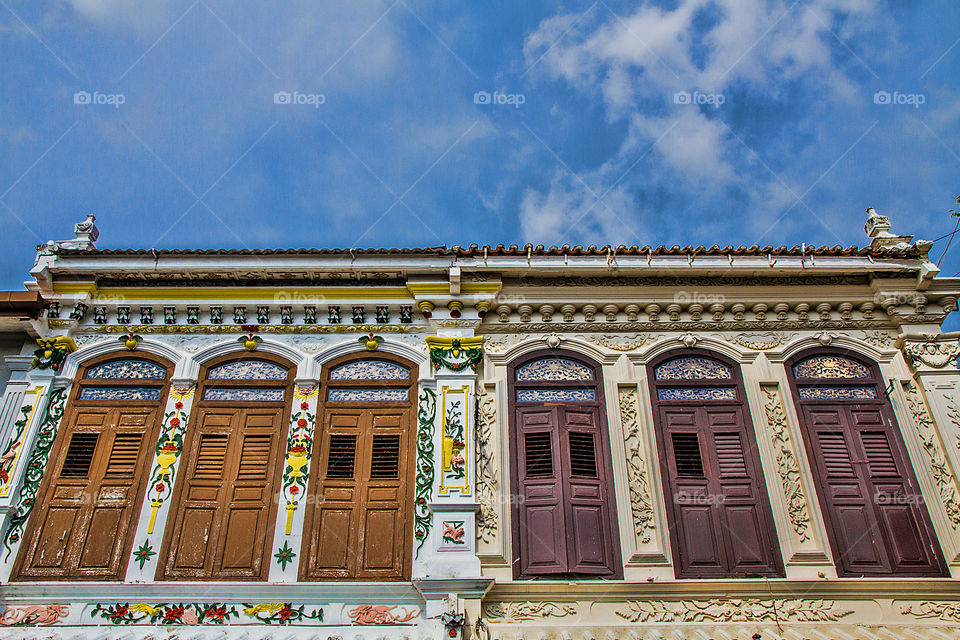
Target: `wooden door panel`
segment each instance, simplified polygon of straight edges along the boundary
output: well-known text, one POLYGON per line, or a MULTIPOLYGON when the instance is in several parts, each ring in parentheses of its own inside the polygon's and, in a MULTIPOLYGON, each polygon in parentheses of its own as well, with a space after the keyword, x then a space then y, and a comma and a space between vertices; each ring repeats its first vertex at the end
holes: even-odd
POLYGON ((724 512, 724 526, 729 535, 730 562, 734 572, 749 572, 756 567, 763 569, 768 560, 764 551, 764 541, 761 536, 762 526, 761 519, 755 504, 746 505, 725 505, 724 512))
POLYGON ((545 574, 563 572, 567 570, 566 537, 563 516, 555 504, 541 505, 525 503, 524 515, 521 517, 520 530, 524 552, 521 556, 523 565, 523 572, 529 574, 545 574))
POLYGON ((401 560, 398 547, 401 541, 398 535, 400 514, 398 509, 380 509, 368 508, 364 514, 365 518, 364 526, 363 565, 360 569, 360 574, 374 574, 385 571, 390 572, 397 570, 401 560))
POLYGON ((185 507, 182 518, 181 533, 177 542, 173 556, 173 570, 179 572, 192 572, 198 575, 210 567, 208 542, 211 537, 216 509, 213 505, 206 507, 185 507))
POLYGON ((928 565, 930 559, 923 540, 920 534, 921 526, 911 505, 905 504, 891 504, 880 506, 881 518, 887 529, 893 533, 892 542, 892 559, 895 565, 928 565))
POLYGON ((259 568, 259 545, 256 537, 260 532, 264 523, 262 509, 258 508, 245 508, 231 507, 224 525, 222 560, 219 564, 225 575, 256 575, 259 568))
POLYGON ((30 564, 35 568, 52 568, 59 569, 64 568, 64 562, 68 541, 71 537, 80 507, 50 507, 46 513, 30 564))
POLYGON ((574 542, 573 547, 573 556, 570 560, 570 571, 576 573, 608 572, 607 563, 608 551, 603 532, 605 527, 604 516, 604 511, 601 505, 583 505, 573 504, 572 509, 573 514, 572 518, 574 542))
POLYGON ((109 568, 115 570, 115 563, 119 561, 119 550, 115 542, 119 536, 121 524, 125 516, 123 508, 99 507, 93 513, 87 535, 85 536, 78 564, 80 571, 109 568))
POLYGON ((716 536, 719 526, 714 511, 708 506, 685 506, 677 510, 678 533, 680 537, 683 553, 679 556, 682 563, 681 568, 684 572, 692 568, 703 569, 722 570, 724 565, 721 548, 716 536))
POLYGON ((313 564, 316 575, 346 576, 351 567, 351 549, 350 545, 351 533, 355 526, 352 520, 354 513, 353 507, 343 508, 334 508, 325 506, 317 510, 317 525, 314 530, 317 537, 314 546, 321 551, 316 554, 313 564))

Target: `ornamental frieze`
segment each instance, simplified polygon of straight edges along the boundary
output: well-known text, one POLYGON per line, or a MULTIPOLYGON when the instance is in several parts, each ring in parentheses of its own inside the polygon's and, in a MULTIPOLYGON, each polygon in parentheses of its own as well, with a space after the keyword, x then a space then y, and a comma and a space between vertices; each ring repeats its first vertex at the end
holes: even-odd
MULTIPOLYGON (((594 322, 486 322, 482 324, 482 333, 487 334, 525 334, 548 333, 560 330, 573 333, 589 333, 601 330, 607 333, 639 333, 662 332, 714 331, 772 331, 875 329, 882 329, 890 327, 890 321, 885 319, 835 320, 810 320, 806 321, 792 320, 765 320, 677 321, 607 322, 600 314, 594 322)), ((923 321, 930 321, 929 317, 923 321)))
POLYGON ((485 604, 483 608, 483 616, 494 622, 506 622, 529 621, 547 618, 561 618, 578 614, 576 605, 550 602, 522 601, 520 602, 497 602, 485 604))
MULTIPOLYGON (((309 334, 400 333, 420 332, 425 329, 425 325, 371 324, 264 324, 259 326, 259 333, 280 334, 296 333, 309 334)), ((128 325, 93 325, 81 327, 78 331, 99 334, 124 334, 129 333, 160 334, 235 334, 244 332, 242 324, 209 324, 205 325, 195 324, 148 324, 128 325)), ((69 326, 70 322, 52 319, 48 321, 51 328, 69 326)))
POLYGON ((744 348, 761 351, 775 348, 785 343, 788 338, 787 334, 780 332, 774 332, 739 333, 731 336, 719 336, 727 341, 744 348))
POLYGON ((677 622, 749 622, 772 621, 823 622, 834 621, 854 613, 850 610, 836 609, 832 600, 775 599, 711 599, 706 600, 658 601, 630 601, 625 608, 614 611, 619 616, 633 623, 646 622, 664 623, 677 622))
POLYGON ((960 345, 955 338, 944 339, 935 335, 927 335, 924 339, 911 336, 904 336, 897 340, 897 345, 902 350, 907 361, 915 368, 922 364, 932 368, 940 369, 948 366, 955 367, 957 358, 960 353, 960 345))
POLYGON ((960 623, 960 602, 954 601, 928 601, 900 607, 902 614, 922 619, 934 619, 951 622, 960 623))

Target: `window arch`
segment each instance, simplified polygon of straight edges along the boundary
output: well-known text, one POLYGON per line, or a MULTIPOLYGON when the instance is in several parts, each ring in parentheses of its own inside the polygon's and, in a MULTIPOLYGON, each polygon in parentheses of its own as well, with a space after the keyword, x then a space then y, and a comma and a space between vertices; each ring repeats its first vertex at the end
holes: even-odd
POLYGON ((157 355, 125 352, 97 357, 83 364, 79 369, 37 498, 38 503, 29 523, 14 572, 15 580, 77 579, 120 580, 124 575, 148 478, 149 466, 157 439, 173 365, 157 355))
POLYGON ((832 348, 817 348, 798 353, 786 363, 788 376, 800 416, 804 439, 839 576, 883 575, 916 576, 947 575, 943 558, 876 362, 852 351, 832 348))
POLYGON ((169 519, 160 556, 158 579, 217 580, 266 580, 269 569, 270 549, 278 504, 272 499, 279 484, 293 389, 294 364, 270 353, 223 355, 203 365, 178 471, 169 519))
POLYGON ((396 355, 365 352, 340 357, 326 364, 322 371, 317 426, 309 491, 316 499, 308 503, 304 524, 304 542, 300 565, 300 579, 308 580, 353 579, 408 580, 411 572, 413 536, 413 506, 416 417, 416 365, 396 355))
POLYGON ((600 366, 577 353, 557 350, 545 350, 525 355, 508 366, 511 410, 511 482, 514 492, 523 498, 512 503, 515 577, 548 577, 593 576, 622 577, 607 426, 600 366))
POLYGON ((687 349, 663 354, 648 364, 648 376, 654 407, 658 447, 676 574, 680 578, 767 576, 783 576, 783 566, 750 415, 747 409, 739 365, 725 357, 705 350, 687 349))

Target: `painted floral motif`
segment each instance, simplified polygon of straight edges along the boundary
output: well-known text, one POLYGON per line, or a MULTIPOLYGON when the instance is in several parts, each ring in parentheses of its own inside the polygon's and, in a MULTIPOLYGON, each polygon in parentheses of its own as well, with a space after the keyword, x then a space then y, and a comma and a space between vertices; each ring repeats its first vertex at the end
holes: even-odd
POLYGON ((277 402, 283 401, 284 397, 284 389, 280 388, 228 388, 208 387, 204 393, 204 400, 221 401, 237 401, 241 402, 250 401, 277 402))
POLYGON ((146 360, 132 359, 126 359, 107 362, 90 367, 86 372, 85 377, 89 379, 140 379, 163 380, 166 376, 166 369, 158 364, 146 360))
POLYGON ((410 380, 410 371, 401 365, 386 361, 378 360, 357 360, 338 366, 330 371, 330 380, 410 380))
POLYGON ((293 549, 289 547, 288 543, 284 540, 284 544, 277 551, 274 555, 282 570, 286 569, 287 564, 293 561, 297 554, 293 549))
POLYGON ((594 389, 519 389, 517 392, 517 401, 524 402, 563 402, 594 401, 596 398, 594 389))
POLYGON ((284 368, 272 362, 250 359, 241 359, 222 364, 214 367, 209 370, 207 375, 208 379, 221 380, 227 379, 236 380, 287 380, 287 372, 284 368))
POLYGON ((406 401, 408 398, 408 390, 404 388, 392 389, 353 389, 333 388, 328 391, 328 401, 334 401, 367 402, 390 401, 406 401))
POLYGON ((361 605, 349 610, 348 615, 354 624, 365 625, 397 624, 407 622, 418 616, 421 611, 417 608, 410 608, 399 606, 377 605, 361 605))
POLYGON ((544 358, 523 365, 517 368, 515 374, 517 381, 593 381, 593 373, 590 367, 573 360, 561 358, 544 358))
POLYGON ((431 337, 426 338, 432 363, 435 370, 440 370, 442 366, 453 372, 459 372, 469 368, 475 370, 483 358, 482 337, 458 338, 431 337))
POLYGON ((38 429, 33 449, 28 460, 23 482, 19 494, 19 501, 9 521, 3 540, 3 546, 7 552, 4 559, 9 559, 12 547, 20 540, 24 526, 32 510, 42 477, 57 430, 64 411, 64 407, 67 394, 66 389, 56 389, 51 392, 44 417, 38 429))
POLYGON ((688 387, 684 388, 661 388, 657 390, 659 400, 664 401, 698 401, 721 400, 736 400, 736 390, 731 387, 688 387))
POLYGON ((157 555, 150 544, 149 540, 145 540, 144 543, 133 552, 134 559, 138 564, 140 569, 142 570, 145 563, 149 561, 152 556, 157 555))
POLYGON ((55 338, 41 338, 37 339, 37 343, 40 347, 34 351, 34 358, 32 362, 32 366, 39 369, 51 369, 56 372, 59 372, 67 356, 78 348, 71 337, 60 336, 55 338))
POLYGON ((869 379, 871 375, 869 368, 862 364, 841 356, 831 355, 821 355, 808 358, 793 366, 794 377, 800 379, 816 378, 839 379, 869 379))
POLYGON ((48 626, 58 623, 61 619, 69 614, 69 606, 52 604, 50 605, 38 605, 23 607, 10 607, 0 612, 0 626, 48 626))
POLYGON ((460 400, 451 402, 447 410, 444 422, 443 454, 445 463, 444 470, 448 472, 451 479, 463 479, 465 475, 465 458, 463 452, 465 448, 465 439, 463 418, 460 400))
POLYGON ((255 605, 244 604, 243 613, 263 623, 284 625, 300 621, 312 619, 319 621, 323 621, 323 609, 315 609, 310 613, 305 613, 303 604, 296 608, 290 603, 264 603, 255 605))
MULTIPOLYGON (((298 411, 293 412, 287 446, 286 461, 282 481, 282 492, 286 500, 287 515, 285 529, 285 536, 291 533, 294 512, 298 507, 301 497, 305 495, 309 472, 303 471, 311 459, 316 415, 309 412, 309 399, 318 395, 315 389, 304 395, 298 387, 295 397, 301 400, 298 411)), ((277 555, 278 562, 283 569, 286 563, 277 555)))
POLYGON ((103 619, 114 625, 144 623, 166 625, 222 624, 239 615, 234 605, 222 603, 160 603, 156 604, 142 603, 119 603, 112 605, 97 604, 91 612, 91 617, 103 619))
MULTIPOLYGON (((183 436, 187 421, 187 412, 182 401, 194 393, 191 387, 181 394, 174 391, 175 404, 173 409, 165 414, 163 420, 163 430, 157 441, 154 467, 148 489, 151 511, 147 529, 148 534, 152 534, 158 510, 172 491, 174 475, 174 465, 183 448, 183 436)), ((150 555, 143 560, 137 559, 142 564, 149 561, 150 555)))
POLYGON ((82 387, 78 399, 85 400, 141 401, 160 401, 161 389, 158 387, 82 387))
POLYGON ((862 399, 874 399, 878 398, 876 388, 872 386, 851 386, 849 387, 801 387, 798 389, 799 397, 803 400, 839 400, 862 399))
POLYGON ((429 503, 431 498, 435 473, 433 464, 434 446, 433 442, 436 405, 436 393, 431 389, 423 389, 418 405, 417 459, 416 464, 415 487, 414 524, 415 538, 417 542, 415 557, 419 555, 419 551, 427 540, 432 521, 429 503))
POLYGON ((733 372, 728 366, 716 361, 701 357, 680 357, 661 364, 656 369, 655 376, 657 380, 733 380, 733 372))

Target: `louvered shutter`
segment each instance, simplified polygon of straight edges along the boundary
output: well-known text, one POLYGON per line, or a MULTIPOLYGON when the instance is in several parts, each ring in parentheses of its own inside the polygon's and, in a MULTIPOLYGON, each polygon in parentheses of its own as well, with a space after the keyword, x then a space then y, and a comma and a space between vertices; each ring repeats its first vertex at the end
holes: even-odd
POLYGON ((564 511, 561 477, 559 408, 554 407, 517 408, 517 437, 521 444, 518 457, 519 521, 516 526, 523 551, 520 555, 521 572, 528 575, 564 573, 569 570, 567 544, 569 523, 564 511))

